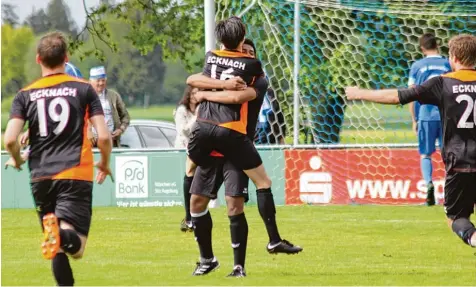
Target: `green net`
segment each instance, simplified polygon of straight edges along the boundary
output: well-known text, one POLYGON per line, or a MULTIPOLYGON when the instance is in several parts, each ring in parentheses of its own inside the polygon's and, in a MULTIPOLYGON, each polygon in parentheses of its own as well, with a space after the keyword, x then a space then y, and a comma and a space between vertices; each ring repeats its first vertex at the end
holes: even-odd
MULTIPOLYGON (((418 47, 418 38, 424 33, 433 32, 440 40, 442 54, 447 56, 447 44, 450 37, 462 33, 476 34, 476 1, 445 1, 441 0, 413 1, 365 1, 361 0, 325 1, 300 1, 300 66, 299 79, 300 101, 300 143, 336 144, 415 143, 417 138, 411 130, 411 121, 408 109, 400 107, 390 107, 365 103, 347 104, 343 96, 343 87, 350 85, 371 88, 406 87, 409 69, 414 61, 422 57, 418 47)), ((242 17, 248 26, 248 34, 256 43, 258 55, 263 62, 272 87, 285 117, 284 128, 288 143, 292 143, 293 127, 293 85, 294 1, 267 0, 258 2, 242 17)), ((222 0, 217 2, 216 20, 239 14, 253 1, 222 0)))
MULTIPOLYGON (((407 87, 410 65, 422 57, 418 45, 419 36, 430 31, 439 38, 441 54, 447 56, 447 43, 452 36, 463 33, 476 34, 476 1, 445 1, 441 0, 413 1, 314 0, 300 2, 300 66, 298 83, 299 89, 299 144, 312 144, 311 148, 284 151, 285 180, 281 181, 282 168, 270 166, 266 167, 274 182, 273 189, 285 188, 286 204, 315 203, 346 203, 421 204, 425 200, 428 186, 421 176, 416 134, 412 130, 409 108, 398 106, 387 106, 358 102, 347 103, 344 97, 344 87, 352 85, 368 88, 407 87), (392 149, 396 145, 401 147, 414 145, 409 149, 392 149)), ((294 1, 272 0, 252 1, 222 0, 217 2, 216 20, 238 14, 253 2, 254 6, 245 13, 242 18, 248 26, 248 36, 253 39, 257 47, 257 54, 262 61, 274 93, 273 101, 277 102, 284 115, 284 121, 273 122, 280 125, 288 143, 293 143, 294 123, 293 110, 294 22, 294 1)), ((437 199, 443 199, 444 171, 440 155, 434 155, 433 181, 437 199)))

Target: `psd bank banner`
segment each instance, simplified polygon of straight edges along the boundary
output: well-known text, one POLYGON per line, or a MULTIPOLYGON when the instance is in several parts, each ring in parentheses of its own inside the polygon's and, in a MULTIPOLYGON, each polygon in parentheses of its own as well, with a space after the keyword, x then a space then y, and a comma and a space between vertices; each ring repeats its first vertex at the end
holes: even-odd
MULTIPOLYGON (((350 149, 346 150, 285 150, 285 203, 289 205, 299 204, 424 204, 427 193, 427 187, 420 170, 420 156, 416 149, 350 149)), ((444 196, 444 167, 439 152, 432 155, 433 165, 433 183, 435 187, 435 196, 438 202, 442 205, 444 196)))

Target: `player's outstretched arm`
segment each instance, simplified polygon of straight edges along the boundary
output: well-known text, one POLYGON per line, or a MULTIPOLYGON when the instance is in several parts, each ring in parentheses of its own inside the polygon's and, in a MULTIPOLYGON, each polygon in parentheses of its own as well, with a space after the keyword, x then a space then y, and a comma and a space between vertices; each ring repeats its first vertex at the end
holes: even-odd
POLYGON ((227 80, 223 80, 215 79, 211 78, 200 73, 188 76, 186 83, 191 86, 201 89, 214 89, 237 90, 244 90, 247 86, 244 80, 239 77, 234 77, 227 80))
POLYGON ((348 100, 362 100, 367 101, 384 104, 394 104, 392 105, 400 104, 400 102, 397 89, 373 90, 361 89, 357 87, 347 87, 345 91, 348 100))
POLYGON ((253 100, 256 98, 257 94, 256 90, 253 88, 246 88, 245 90, 239 91, 219 91, 215 92, 209 91, 201 91, 197 92, 194 96, 198 102, 207 101, 216 102, 224 104, 241 104, 245 102, 253 100))
POLYGON ((12 118, 8 123, 4 135, 4 142, 6 150, 8 151, 12 158, 7 164, 7 166, 12 166, 17 169, 21 171, 21 166, 25 161, 21 156, 20 151, 21 147, 18 141, 18 137, 19 137, 23 129, 25 121, 22 119, 16 118, 12 118))

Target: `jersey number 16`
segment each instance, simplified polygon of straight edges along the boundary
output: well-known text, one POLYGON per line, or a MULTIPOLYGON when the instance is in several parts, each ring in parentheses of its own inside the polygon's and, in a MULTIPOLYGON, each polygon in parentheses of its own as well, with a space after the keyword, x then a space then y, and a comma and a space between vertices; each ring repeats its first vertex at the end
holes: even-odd
MULTIPOLYGON (((229 69, 223 71, 220 75, 220 80, 226 80, 235 77, 232 73, 234 72, 234 70, 233 68, 229 68, 229 69)), ((211 78, 217 79, 216 71, 217 67, 216 63, 215 65, 214 63, 211 68, 211 78)))
POLYGON ((57 135, 61 133, 65 128, 69 120, 70 112, 70 106, 68 102, 65 98, 59 97, 55 97, 48 105, 46 108, 46 99, 41 99, 37 100, 37 111, 38 115, 40 136, 44 137, 48 136, 48 121, 47 116, 54 122, 59 123, 53 131, 53 133, 57 135), (59 105, 61 108, 61 112, 56 111, 59 105))

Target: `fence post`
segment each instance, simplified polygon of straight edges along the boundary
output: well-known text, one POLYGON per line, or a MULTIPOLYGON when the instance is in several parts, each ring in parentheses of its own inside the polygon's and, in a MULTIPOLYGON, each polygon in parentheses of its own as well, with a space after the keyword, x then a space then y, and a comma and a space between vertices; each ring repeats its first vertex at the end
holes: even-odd
POLYGON ((204 0, 204 13, 205 35, 205 53, 211 50, 215 49, 215 42, 216 44, 215 34, 214 29, 215 31, 215 4, 214 0, 204 0))
POLYGON ((293 106, 294 110, 293 121, 293 145, 296 146, 299 144, 299 82, 300 58, 300 0, 295 0, 294 7, 294 62, 293 79, 294 83, 293 90, 293 100, 294 98, 293 106))

